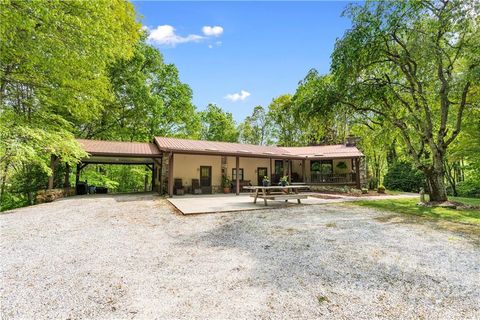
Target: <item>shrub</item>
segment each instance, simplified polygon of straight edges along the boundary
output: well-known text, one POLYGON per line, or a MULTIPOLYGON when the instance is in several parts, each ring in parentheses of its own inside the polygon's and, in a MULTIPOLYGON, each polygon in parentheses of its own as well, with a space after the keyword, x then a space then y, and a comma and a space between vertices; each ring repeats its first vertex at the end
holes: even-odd
POLYGON ((411 163, 403 162, 397 162, 390 167, 384 179, 384 184, 387 189, 403 191, 408 192, 418 192, 420 188, 424 187, 424 181, 425 181, 423 173, 412 167, 411 163))
POLYGON ((457 190, 458 196, 463 197, 480 197, 480 181, 472 180, 468 180, 464 181, 458 182, 457 186, 457 190))

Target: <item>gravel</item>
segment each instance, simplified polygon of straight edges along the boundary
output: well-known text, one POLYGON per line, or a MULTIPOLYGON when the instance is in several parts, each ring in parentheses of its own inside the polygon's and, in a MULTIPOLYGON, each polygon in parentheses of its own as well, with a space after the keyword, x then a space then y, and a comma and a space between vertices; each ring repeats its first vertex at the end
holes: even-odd
POLYGON ((316 318, 363 319, 386 318, 469 319, 480 318, 480 244, 465 234, 435 228, 425 223, 408 223, 385 218, 389 214, 364 208, 341 204, 298 206, 282 209, 187 216, 177 215, 164 199, 151 194, 131 195, 74 197, 47 204, 16 210, 0 216, 1 236, 1 267, 0 274, 1 318, 52 318, 71 319, 86 318, 187 319, 316 318))

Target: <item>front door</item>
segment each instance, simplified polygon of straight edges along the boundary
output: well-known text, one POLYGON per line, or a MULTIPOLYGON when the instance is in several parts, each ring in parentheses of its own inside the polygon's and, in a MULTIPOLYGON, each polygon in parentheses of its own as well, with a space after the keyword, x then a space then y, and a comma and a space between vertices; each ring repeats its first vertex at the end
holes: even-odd
POLYGON ((201 166, 200 169, 200 185, 203 194, 211 194, 212 192, 212 167, 210 166, 201 166))
POLYGON ((261 186, 263 184, 263 180, 265 176, 268 176, 267 168, 265 167, 258 167, 257 170, 257 181, 259 186, 261 186))

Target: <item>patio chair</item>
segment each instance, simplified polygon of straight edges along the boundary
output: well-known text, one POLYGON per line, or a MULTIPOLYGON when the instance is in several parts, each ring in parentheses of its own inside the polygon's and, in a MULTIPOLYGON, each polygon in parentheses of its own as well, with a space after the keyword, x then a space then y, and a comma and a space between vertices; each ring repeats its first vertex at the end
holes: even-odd
POLYGON ((174 191, 176 195, 184 195, 185 193, 185 187, 184 189, 182 179, 176 178, 178 179, 174 179, 174 191))
POLYGON ((192 193, 195 194, 202 194, 202 190, 199 183, 199 179, 192 179, 192 193))

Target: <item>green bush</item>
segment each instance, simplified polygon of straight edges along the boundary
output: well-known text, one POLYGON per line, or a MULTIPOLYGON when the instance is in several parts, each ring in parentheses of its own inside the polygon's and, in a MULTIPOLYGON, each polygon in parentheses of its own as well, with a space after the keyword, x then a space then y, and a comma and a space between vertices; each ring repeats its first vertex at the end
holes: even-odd
POLYGON ((464 181, 458 182, 457 186, 457 190, 458 196, 463 197, 479 197, 480 199, 480 181, 472 180, 468 180, 464 181))
POLYGON ((388 189, 392 190, 396 190, 408 192, 418 192, 420 188, 424 187, 424 181, 425 181, 423 173, 414 168, 410 163, 404 162, 397 162, 390 167, 384 179, 384 186, 388 189))

